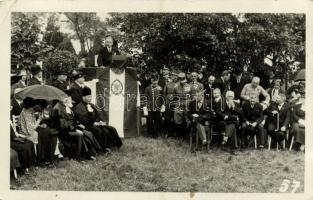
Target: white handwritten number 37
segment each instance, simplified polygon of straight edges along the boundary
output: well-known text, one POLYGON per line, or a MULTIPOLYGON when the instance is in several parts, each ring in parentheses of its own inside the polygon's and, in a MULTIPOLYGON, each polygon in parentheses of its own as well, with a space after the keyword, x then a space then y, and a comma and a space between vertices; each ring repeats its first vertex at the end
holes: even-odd
POLYGON ((293 189, 289 192, 291 193, 295 193, 296 191, 300 186, 300 181, 293 180, 292 183, 290 180, 286 179, 284 179, 282 183, 280 189, 279 187, 279 192, 283 193, 287 192, 290 186, 293 189))

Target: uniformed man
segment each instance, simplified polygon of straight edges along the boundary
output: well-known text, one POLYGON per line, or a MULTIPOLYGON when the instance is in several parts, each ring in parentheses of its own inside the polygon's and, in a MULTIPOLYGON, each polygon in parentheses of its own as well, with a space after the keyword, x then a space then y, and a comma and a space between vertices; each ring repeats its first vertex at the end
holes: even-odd
POLYGON ((162 90, 161 86, 158 85, 159 78, 158 74, 152 74, 151 77, 151 83, 145 90, 146 104, 143 108, 145 116, 146 114, 147 116, 147 127, 149 135, 153 137, 153 138, 157 138, 161 133, 161 111, 163 112, 165 107, 164 104, 163 90, 162 90))
POLYGON ((191 98, 193 99, 197 98, 195 96, 200 92, 198 91, 203 91, 204 87, 202 83, 198 82, 198 73, 196 72, 192 72, 191 75, 191 80, 190 84, 191 90, 191 98))
POLYGON ((164 115, 165 121, 164 128, 164 132, 166 136, 173 136, 174 130, 174 125, 175 127, 174 120, 174 108, 172 104, 170 107, 170 102, 173 101, 174 94, 175 90, 176 85, 177 87, 178 81, 177 72, 173 71, 171 74, 171 81, 166 84, 164 89, 165 103, 166 109, 164 115))
POLYGON ((170 103, 172 104, 170 105, 175 105, 174 114, 174 119, 176 132, 177 136, 184 138, 185 137, 187 133, 186 128, 186 115, 190 100, 191 100, 191 88, 186 79, 186 74, 184 73, 179 73, 178 76, 179 83, 177 85, 174 90, 174 101, 170 103))

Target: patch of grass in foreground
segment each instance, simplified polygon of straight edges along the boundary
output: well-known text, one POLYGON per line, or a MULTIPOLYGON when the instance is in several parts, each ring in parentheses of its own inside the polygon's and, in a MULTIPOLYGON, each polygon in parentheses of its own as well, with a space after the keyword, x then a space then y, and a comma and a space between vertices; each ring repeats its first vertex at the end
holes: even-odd
POLYGON ((304 153, 283 151, 278 152, 274 151, 269 151, 247 150, 236 156, 232 156, 228 153, 219 150, 206 153, 205 151, 196 153, 190 153, 188 144, 174 139, 156 139, 140 137, 125 140, 124 145, 121 149, 108 157, 102 156, 97 156, 97 161, 89 161, 82 163, 72 160, 61 162, 62 166, 54 169, 50 169, 40 168, 28 176, 21 176, 18 184, 17 189, 22 190, 54 190, 77 191, 141 191, 145 192, 152 191, 185 192, 243 192, 247 193, 252 192, 279 192, 279 188, 284 179, 301 181, 301 185, 296 192, 304 192, 304 153))

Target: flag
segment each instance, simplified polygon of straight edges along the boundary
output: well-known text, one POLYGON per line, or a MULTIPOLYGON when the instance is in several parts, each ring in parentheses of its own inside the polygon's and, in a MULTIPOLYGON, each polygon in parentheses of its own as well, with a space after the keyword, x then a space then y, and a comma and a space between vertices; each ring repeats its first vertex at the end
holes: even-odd
POLYGON ((109 125, 115 127, 120 137, 133 137, 139 134, 138 125, 137 120, 138 122, 139 116, 137 111, 138 99, 138 91, 137 74, 136 69, 130 68, 125 68, 121 73, 117 73, 110 68, 103 68, 94 67, 90 68, 85 68, 81 71, 87 76, 86 78, 88 81, 84 84, 91 89, 92 93, 92 101, 97 107, 104 121, 107 121, 109 125))

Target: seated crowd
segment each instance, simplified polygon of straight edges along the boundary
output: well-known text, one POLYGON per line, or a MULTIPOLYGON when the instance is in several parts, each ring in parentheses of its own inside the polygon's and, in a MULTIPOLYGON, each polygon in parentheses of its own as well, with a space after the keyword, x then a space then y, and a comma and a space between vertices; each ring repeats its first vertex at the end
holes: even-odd
MULTIPOLYGON (((187 76, 182 72, 170 71, 165 69, 161 75, 154 73, 140 81, 140 88, 141 96, 145 97, 142 102, 143 115, 147 120, 147 133, 154 138, 159 136, 187 138, 194 133, 199 137, 203 145, 220 146, 233 152, 238 149, 247 148, 253 141, 260 149, 276 144, 282 146, 283 142, 289 142, 289 146, 297 150, 304 150, 305 132, 305 94, 303 82, 293 84, 286 92, 282 88, 282 80, 278 78, 272 81, 270 88, 264 89, 260 84, 260 78, 255 76, 249 76, 241 70, 232 72, 225 70, 218 79, 212 74, 206 77, 193 72, 187 76)), ((109 126, 95 105, 91 103, 91 89, 84 85, 85 78, 81 72, 73 71, 68 81, 67 72, 60 72, 56 79, 50 84, 67 93, 68 97, 58 101, 49 102, 45 100, 28 98, 19 99, 15 94, 27 86, 39 84, 43 84, 41 67, 34 64, 30 69, 32 78, 28 80, 26 70, 20 70, 19 74, 21 78, 18 82, 11 85, 11 168, 15 173, 17 169, 23 173, 29 173, 28 169, 39 166, 54 167, 57 160, 66 157, 80 161, 87 159, 95 161, 98 154, 108 154, 122 146, 122 141, 114 127, 109 126)))
POLYGON ((151 84, 144 87, 143 91, 144 95, 143 107, 144 115, 147 119, 147 131, 150 136, 155 137, 162 135, 166 137, 171 137, 190 138, 191 146, 193 137, 198 137, 207 148, 214 147, 219 147, 232 153, 250 146, 254 144, 255 148, 262 149, 266 147, 286 148, 286 144, 291 149, 300 150, 304 151, 305 137, 305 96, 304 81, 297 81, 285 91, 283 88, 282 79, 274 77, 269 84, 269 88, 265 89, 260 85, 260 78, 251 74, 247 75, 247 72, 242 69, 231 71, 227 70, 223 71, 220 77, 216 79, 214 75, 210 75, 207 77, 199 76, 198 72, 193 72, 187 75, 181 72, 171 71, 166 69, 161 73, 161 77, 158 73, 152 73, 151 78, 151 84))
POLYGON ((84 162, 84 160, 96 160, 96 156, 100 154, 109 154, 122 146, 122 142, 115 128, 108 125, 98 111, 97 107, 91 103, 91 89, 84 85, 84 76, 79 72, 74 72, 72 76, 72 83, 67 82, 67 73, 61 71, 52 85, 64 91, 69 96, 61 100, 48 101, 41 99, 34 99, 27 97, 23 99, 19 99, 15 94, 22 90, 24 87, 38 84, 42 84, 42 72, 40 66, 35 65, 30 68, 33 77, 27 81, 27 73, 22 69, 19 74, 22 78, 11 86, 11 168, 16 178, 17 172, 28 174, 30 168, 33 169, 37 167, 54 167, 57 161, 65 157, 84 162))

